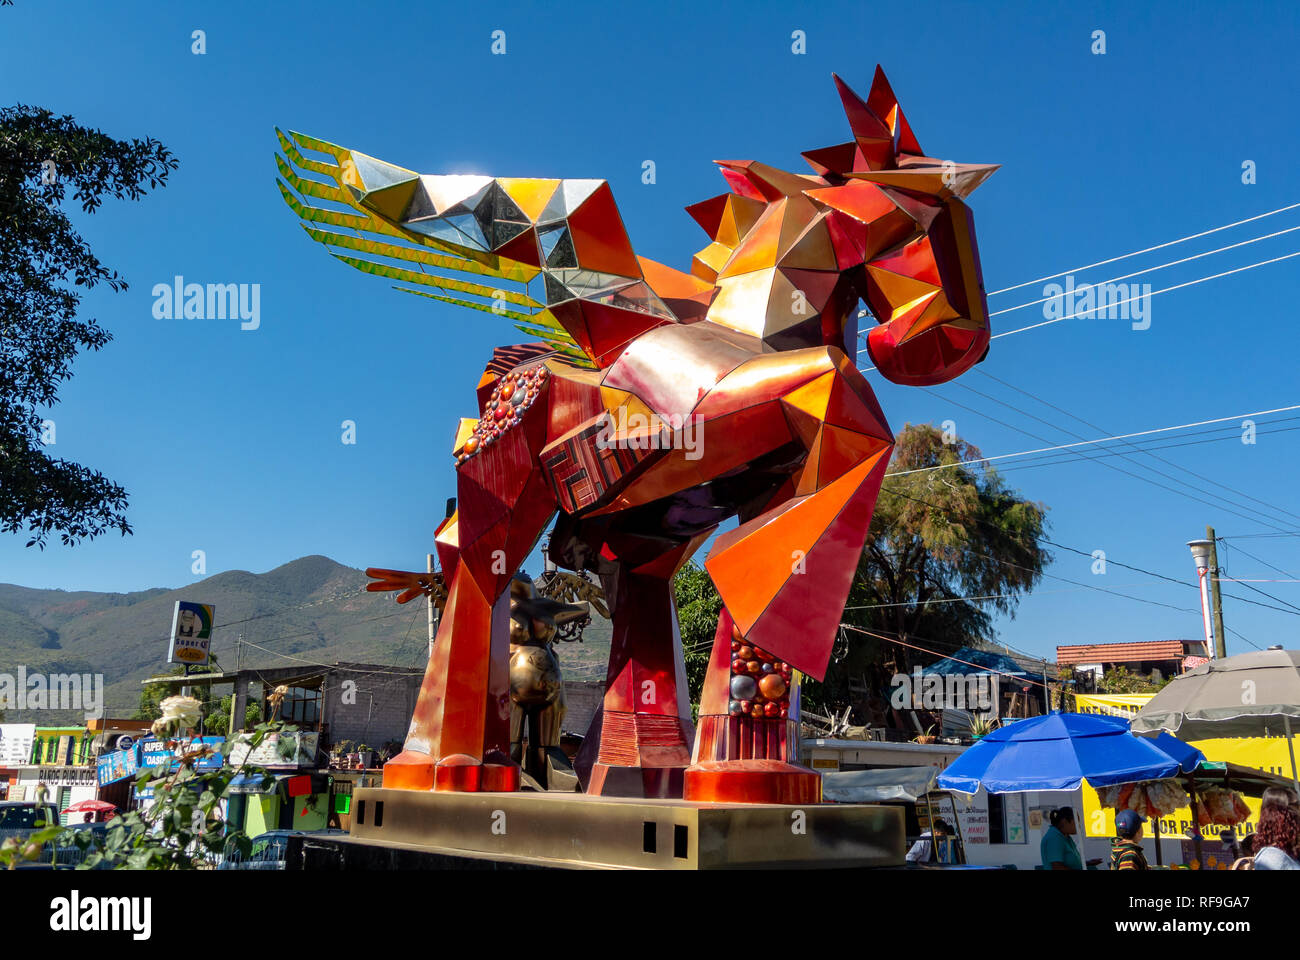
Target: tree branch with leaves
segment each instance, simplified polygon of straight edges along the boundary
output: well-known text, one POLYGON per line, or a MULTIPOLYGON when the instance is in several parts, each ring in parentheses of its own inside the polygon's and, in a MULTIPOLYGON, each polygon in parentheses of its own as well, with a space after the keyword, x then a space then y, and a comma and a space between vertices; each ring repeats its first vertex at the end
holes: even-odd
POLYGON ((81 319, 76 315, 83 293, 104 282, 117 293, 128 289, 125 279, 99 261, 62 208, 69 199, 90 215, 108 198, 133 201, 164 185, 178 163, 166 146, 151 138, 121 141, 40 108, 20 105, 0 110, 0 532, 29 534, 27 545, 42 548, 52 534, 69 546, 111 530, 129 534, 126 491, 97 471, 47 454, 43 437, 44 412, 58 403, 58 387, 71 376, 71 364, 81 350, 101 350, 112 338, 94 319, 81 319))

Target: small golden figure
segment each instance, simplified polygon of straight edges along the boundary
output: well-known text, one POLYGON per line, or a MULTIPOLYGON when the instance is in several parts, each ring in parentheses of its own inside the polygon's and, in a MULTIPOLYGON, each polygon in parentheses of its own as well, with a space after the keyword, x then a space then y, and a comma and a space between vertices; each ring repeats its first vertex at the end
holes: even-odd
POLYGON ((565 603, 541 595, 531 579, 517 572, 511 583, 511 611, 509 680, 512 703, 511 722, 511 756, 523 769, 523 783, 539 790, 572 792, 580 789, 577 776, 561 748, 561 727, 566 710, 564 688, 559 663, 552 647, 559 626, 589 616, 589 603, 565 603))

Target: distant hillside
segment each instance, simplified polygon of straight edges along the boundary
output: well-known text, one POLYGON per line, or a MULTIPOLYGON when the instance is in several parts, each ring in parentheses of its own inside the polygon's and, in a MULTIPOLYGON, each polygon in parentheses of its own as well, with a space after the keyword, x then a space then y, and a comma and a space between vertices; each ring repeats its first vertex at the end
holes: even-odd
MULTIPOLYGON (((421 602, 398 606, 391 594, 365 593, 365 573, 322 556, 307 556, 260 574, 232 570, 173 591, 159 588, 124 594, 43 590, 0 584, 0 671, 13 673, 23 664, 30 673, 104 673, 107 715, 128 716, 137 709, 142 679, 169 671, 165 658, 173 606, 180 599, 216 605, 216 621, 213 648, 223 670, 236 668, 236 640, 243 635, 242 662, 243 667, 285 666, 302 660, 330 664, 336 660, 422 667, 427 655, 426 612, 421 602)), ((567 674, 578 676, 602 675, 609 649, 610 623, 596 615, 582 642, 556 645, 567 674)), ((5 721, 49 724, 81 720, 78 716, 8 710, 5 721)))

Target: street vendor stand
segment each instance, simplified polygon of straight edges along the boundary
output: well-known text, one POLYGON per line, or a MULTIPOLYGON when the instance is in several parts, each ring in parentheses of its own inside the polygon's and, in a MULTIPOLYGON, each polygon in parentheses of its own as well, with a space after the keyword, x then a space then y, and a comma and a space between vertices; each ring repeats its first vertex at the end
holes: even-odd
MULTIPOLYGON (((1276 774, 1229 762, 1205 760, 1193 770, 1181 772, 1177 775, 1164 781, 1146 781, 1134 783, 1127 786, 1148 790, 1161 783, 1175 784, 1180 790, 1185 790, 1193 824, 1192 836, 1193 854, 1198 865, 1204 865, 1205 859, 1201 829, 1202 812, 1208 817, 1214 816, 1204 801, 1208 792, 1214 790, 1227 790, 1244 797, 1259 799, 1268 788, 1289 788, 1291 779, 1276 774)), ((1153 837, 1156 841, 1157 866, 1163 864, 1160 842, 1160 817, 1170 814, 1172 810, 1150 814, 1153 837)), ((1214 824, 1226 827, 1236 826, 1248 818, 1249 812, 1239 809, 1239 818, 1211 820, 1214 824)), ((1114 808, 1114 797, 1107 797, 1102 790, 1098 798, 1101 805, 1114 808)))
POLYGON ((1292 737, 1293 720, 1300 720, 1300 652, 1275 647, 1210 661, 1172 679, 1138 713, 1131 724, 1134 733, 1147 734, 1165 730, 1186 741, 1234 737, 1285 737, 1290 763, 1292 787, 1300 794, 1300 782, 1292 737), (1242 696, 1249 689, 1250 697, 1242 696))

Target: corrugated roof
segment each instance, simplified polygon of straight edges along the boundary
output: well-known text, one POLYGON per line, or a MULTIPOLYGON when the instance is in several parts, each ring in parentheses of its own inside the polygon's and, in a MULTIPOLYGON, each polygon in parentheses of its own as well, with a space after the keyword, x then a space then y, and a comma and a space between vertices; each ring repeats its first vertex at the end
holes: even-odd
POLYGON ((1082 663, 1098 663, 1181 659, 1184 655, 1184 642, 1180 640, 1164 640, 1127 643, 1111 643, 1057 646, 1057 663, 1063 665, 1070 665, 1082 663))

